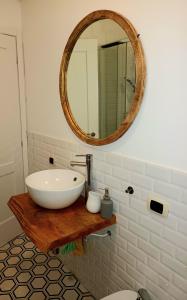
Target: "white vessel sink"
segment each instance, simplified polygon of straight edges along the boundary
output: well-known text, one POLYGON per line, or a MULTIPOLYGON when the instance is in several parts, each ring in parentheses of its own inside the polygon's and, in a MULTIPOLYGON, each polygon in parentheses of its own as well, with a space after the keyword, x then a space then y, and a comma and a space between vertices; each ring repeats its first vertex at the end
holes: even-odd
POLYGON ((79 197, 83 189, 85 181, 85 177, 81 174, 75 171, 70 170, 66 169, 52 169, 36 172, 26 177, 25 182, 27 186, 30 195, 34 202, 40 206, 50 209, 59 209, 67 207, 74 203, 79 197))

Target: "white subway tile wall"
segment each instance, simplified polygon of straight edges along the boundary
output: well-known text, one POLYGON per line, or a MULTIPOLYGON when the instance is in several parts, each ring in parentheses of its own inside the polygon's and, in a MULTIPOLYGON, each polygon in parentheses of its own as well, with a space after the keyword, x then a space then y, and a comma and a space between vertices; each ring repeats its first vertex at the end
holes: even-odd
MULTIPOLYGON (((112 153, 106 152, 97 148, 54 138, 33 133, 28 133, 29 172, 52 168, 70 168, 70 160, 75 158, 76 154, 93 153, 93 162, 92 183, 93 189, 109 187, 111 196, 114 202, 114 207, 117 218, 117 224, 111 227, 112 237, 103 239, 89 237, 85 245, 87 253, 82 257, 74 257, 68 256, 64 257, 64 261, 85 286, 97 299, 123 289, 136 289, 143 287, 148 290, 153 300, 187 300, 187 177, 186 173, 126 157, 112 153), (155 195, 155 192, 161 200, 162 198, 170 204, 170 211, 167 218, 160 217, 147 209, 147 201, 149 194, 155 195), (135 193, 128 196, 125 191, 129 184, 133 186, 135 193), (54 165, 49 165, 49 157, 54 157, 54 165)), ((77 168, 80 172, 85 173, 84 168, 77 168)))

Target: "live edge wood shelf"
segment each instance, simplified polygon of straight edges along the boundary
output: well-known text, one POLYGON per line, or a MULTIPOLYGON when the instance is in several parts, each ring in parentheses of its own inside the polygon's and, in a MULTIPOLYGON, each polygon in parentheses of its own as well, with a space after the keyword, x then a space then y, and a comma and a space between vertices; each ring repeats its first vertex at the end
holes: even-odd
POLYGON ((19 195, 10 198, 8 205, 16 217, 20 224, 23 230, 26 234, 40 250, 45 251, 61 246, 67 243, 90 234, 96 231, 116 223, 116 218, 114 214, 111 219, 104 219, 98 214, 92 214, 87 211, 84 204, 84 198, 80 197, 74 204, 69 207, 63 209, 57 210, 51 210, 43 208, 35 204, 27 193, 19 195))

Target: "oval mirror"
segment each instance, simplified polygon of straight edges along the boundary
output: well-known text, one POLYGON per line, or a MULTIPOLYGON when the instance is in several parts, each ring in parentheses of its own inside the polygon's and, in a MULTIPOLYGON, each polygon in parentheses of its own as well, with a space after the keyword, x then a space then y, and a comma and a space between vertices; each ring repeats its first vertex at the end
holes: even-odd
POLYGON ((133 26, 127 19, 112 11, 103 10, 93 12, 84 18, 76 27, 69 38, 62 59, 60 73, 60 93, 62 106, 66 119, 74 133, 82 140, 87 143, 94 145, 102 145, 110 143, 116 140, 125 133, 132 123, 138 113, 143 96, 145 79, 145 67, 143 51, 139 36, 133 26))

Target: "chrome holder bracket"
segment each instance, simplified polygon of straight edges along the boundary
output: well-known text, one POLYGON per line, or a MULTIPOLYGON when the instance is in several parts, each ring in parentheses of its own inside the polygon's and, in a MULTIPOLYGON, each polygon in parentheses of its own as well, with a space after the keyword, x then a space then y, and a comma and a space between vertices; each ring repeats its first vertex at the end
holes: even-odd
POLYGON ((102 233, 92 233, 85 237, 84 240, 87 242, 89 238, 94 237, 102 238, 111 237, 112 234, 110 230, 106 231, 108 232, 102 233))

